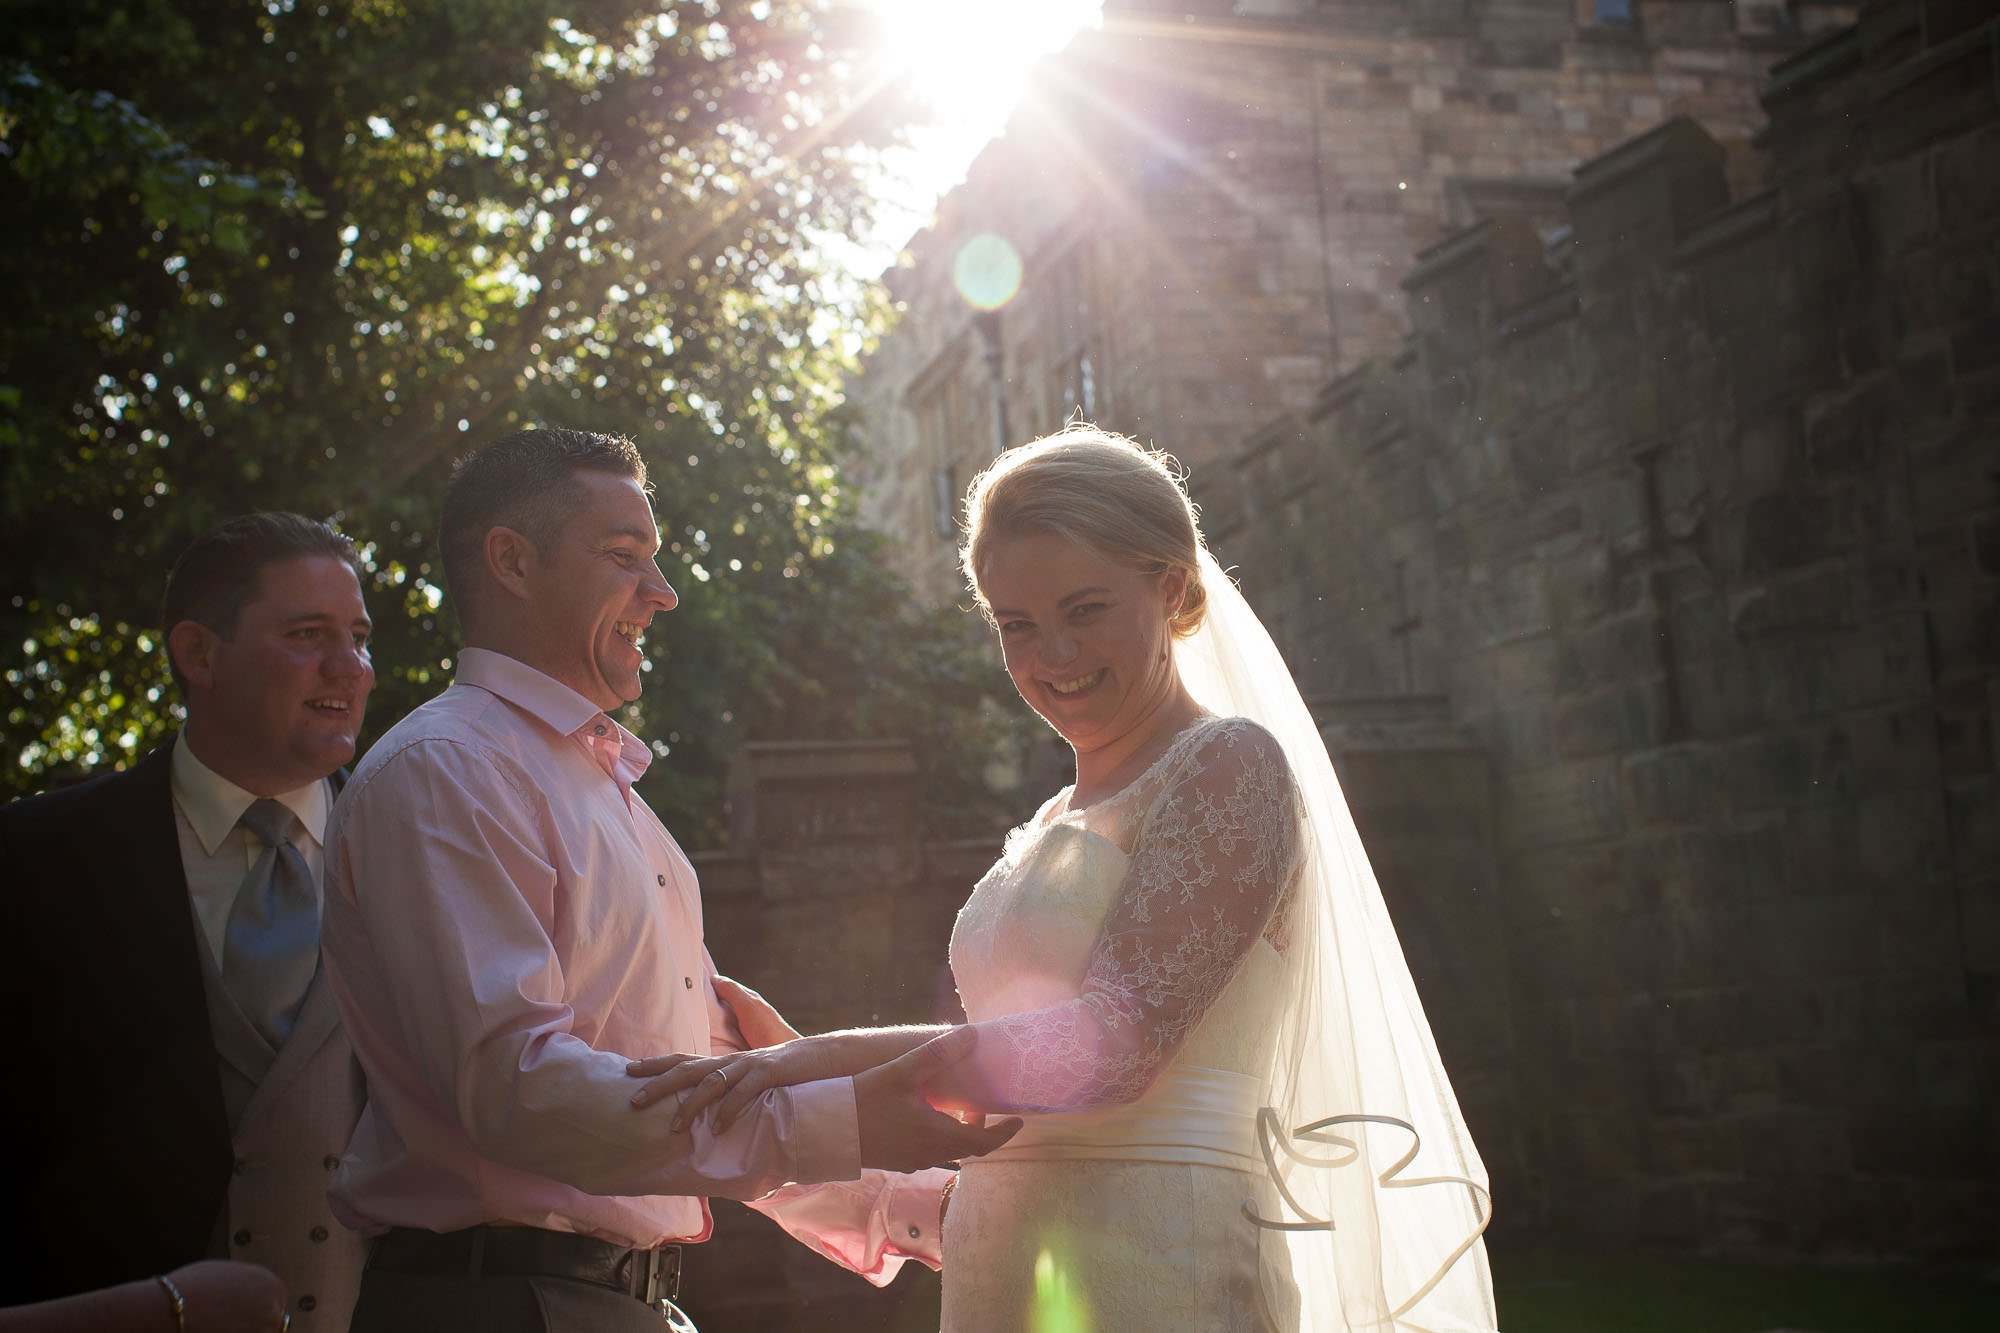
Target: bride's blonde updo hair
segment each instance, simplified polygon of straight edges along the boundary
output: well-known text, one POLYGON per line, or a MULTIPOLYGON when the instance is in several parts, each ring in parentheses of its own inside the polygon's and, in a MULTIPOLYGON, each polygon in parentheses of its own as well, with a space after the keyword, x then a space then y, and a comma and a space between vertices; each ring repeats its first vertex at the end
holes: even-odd
POLYGON ((1202 540, 1178 463, 1170 455, 1149 449, 1124 436, 1078 422, 1054 434, 1005 451, 969 485, 965 501, 966 541, 960 552, 962 570, 982 609, 990 615, 979 574, 997 542, 1028 533, 1052 534, 1074 542, 1097 557, 1151 575, 1178 568, 1186 573, 1185 593, 1169 628, 1178 638, 1192 635, 1202 623, 1207 602, 1198 563, 1202 540))

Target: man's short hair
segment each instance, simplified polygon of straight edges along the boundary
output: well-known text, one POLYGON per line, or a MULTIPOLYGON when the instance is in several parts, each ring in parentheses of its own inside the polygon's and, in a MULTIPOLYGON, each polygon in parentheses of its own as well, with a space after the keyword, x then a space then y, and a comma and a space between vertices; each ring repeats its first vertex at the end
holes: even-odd
MULTIPOLYGON (((178 558, 169 573, 161 610, 161 630, 168 634, 182 621, 194 620, 226 640, 234 639, 243 608, 257 595, 263 571, 270 565, 298 558, 327 557, 348 564, 360 582, 364 577, 355 541, 325 523, 286 511, 254 513, 226 520, 198 536, 178 558)), ((169 668, 177 685, 185 687, 185 682, 169 651, 169 668)))
POLYGON ((476 588, 486 534, 496 525, 522 532, 540 552, 549 549, 565 523, 585 497, 575 475, 581 471, 597 471, 632 478, 650 493, 646 466, 635 444, 622 437, 561 428, 538 428, 507 435, 457 460, 447 483, 438 533, 447 591, 462 607, 476 588))

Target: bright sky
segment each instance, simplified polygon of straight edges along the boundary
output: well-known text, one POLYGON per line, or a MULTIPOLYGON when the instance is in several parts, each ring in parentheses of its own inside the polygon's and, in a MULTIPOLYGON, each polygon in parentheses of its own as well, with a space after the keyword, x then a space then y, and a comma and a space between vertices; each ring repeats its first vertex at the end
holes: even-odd
POLYGON ((1040 56, 1063 47, 1080 28, 1100 23, 1101 0, 856 0, 886 16, 891 47, 883 56, 935 110, 935 122, 911 132, 911 147, 895 152, 888 161, 880 232, 838 256, 857 277, 872 278, 889 265, 908 238, 931 221, 937 200, 961 181, 972 159, 1001 129, 1026 90, 1028 72, 1040 56))

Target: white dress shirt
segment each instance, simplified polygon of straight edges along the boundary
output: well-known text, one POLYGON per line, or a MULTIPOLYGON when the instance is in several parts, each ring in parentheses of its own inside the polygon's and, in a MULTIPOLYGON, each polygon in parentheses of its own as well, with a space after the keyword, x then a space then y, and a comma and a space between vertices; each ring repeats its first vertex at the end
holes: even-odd
MULTIPOLYGON (((229 915, 243 883, 264 849, 260 840, 237 822, 257 797, 216 773, 195 755, 184 734, 173 746, 170 781, 181 857, 193 910, 210 953, 219 968, 224 962, 225 932, 229 915)), ((323 779, 273 797, 293 812, 305 833, 292 839, 310 871, 316 899, 323 901, 320 889, 324 858, 323 840, 332 803, 328 783, 323 779)))

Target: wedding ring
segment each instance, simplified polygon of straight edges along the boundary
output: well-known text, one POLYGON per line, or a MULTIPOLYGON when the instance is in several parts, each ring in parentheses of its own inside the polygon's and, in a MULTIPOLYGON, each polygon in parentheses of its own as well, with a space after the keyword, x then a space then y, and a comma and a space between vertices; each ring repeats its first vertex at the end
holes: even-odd
POLYGON ((726 1087, 728 1080, 726 1072, 722 1069, 715 1069, 707 1078, 719 1078, 723 1080, 726 1087))

